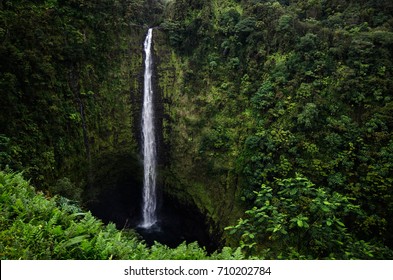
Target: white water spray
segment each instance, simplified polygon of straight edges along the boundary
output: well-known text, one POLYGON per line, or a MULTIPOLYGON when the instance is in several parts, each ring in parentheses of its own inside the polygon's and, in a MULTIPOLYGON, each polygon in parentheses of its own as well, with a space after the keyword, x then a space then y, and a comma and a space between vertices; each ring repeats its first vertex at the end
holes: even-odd
POLYGON ((152 87, 152 56, 151 52, 152 38, 152 31, 151 27, 148 31, 144 44, 145 58, 144 87, 144 94, 142 114, 142 143, 144 166, 143 200, 142 221, 139 227, 146 228, 150 228, 157 223, 157 217, 156 210, 157 206, 156 183, 156 167, 157 163, 156 154, 156 144, 154 122, 153 90, 152 87))

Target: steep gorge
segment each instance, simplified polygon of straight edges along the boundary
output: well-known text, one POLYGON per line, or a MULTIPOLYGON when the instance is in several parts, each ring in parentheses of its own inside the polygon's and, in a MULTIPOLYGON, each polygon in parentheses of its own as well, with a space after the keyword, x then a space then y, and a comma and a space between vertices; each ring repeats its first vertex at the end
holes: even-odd
POLYGON ((0 85, 0 165, 24 173, 37 187, 51 196, 59 194, 77 201, 105 222, 114 221, 118 228, 135 228, 140 221, 142 192, 141 121, 143 82, 143 42, 149 25, 155 26, 153 46, 154 60, 153 88, 156 93, 155 106, 158 148, 158 184, 160 195, 159 209, 168 234, 144 234, 149 244, 155 239, 174 246, 185 240, 198 240, 211 251, 225 243, 239 246, 239 240, 253 252, 261 253, 266 258, 302 256, 320 258, 345 257, 349 250, 357 258, 371 255, 365 249, 372 241, 379 248, 392 245, 392 128, 392 55, 393 37, 392 4, 388 0, 374 1, 275 1, 226 0, 222 1, 168 1, 165 11, 160 1, 88 1, 74 0, 69 2, 49 0, 39 4, 23 1, 1 1, 1 6, 0 85), (273 215, 260 215, 256 211, 266 211, 259 198, 270 196, 269 207, 277 207, 273 215), (325 197, 308 197, 306 193, 293 203, 293 199, 312 185, 325 197), (327 238, 321 241, 318 232, 338 235, 337 244, 327 238), (303 231, 308 220, 321 221, 313 231, 303 231), (247 217, 230 233, 223 228, 236 224, 239 217, 247 217), (357 213, 340 209, 344 205, 359 209, 357 213), (343 198, 339 207, 330 198, 343 198), (321 205, 314 206, 310 201, 319 200, 321 205))
MULTIPOLYGON (((159 1, 130 1, 120 4, 110 0, 97 3, 86 1, 29 3, 24 1, 13 2, 5 1, 1 3, 2 43, 0 50, 1 62, 1 146, 0 163, 2 168, 8 166, 14 170, 24 171, 27 178, 31 178, 33 184, 50 195, 58 194, 79 202, 105 221, 113 221, 121 228, 136 225, 140 216, 142 176, 141 163, 141 120, 143 84, 143 42, 148 26, 159 21, 163 11, 159 1), (150 11, 148 19, 143 15, 150 11)), ((178 53, 170 43, 168 34, 159 27, 155 29, 153 86, 157 94, 155 102, 159 169, 158 181, 162 198, 161 209, 170 213, 184 213, 190 220, 179 217, 181 224, 197 225, 189 232, 197 232, 198 226, 204 236, 213 236, 213 243, 221 242, 221 233, 223 228, 233 216, 232 211, 236 189, 235 178, 230 178, 227 171, 217 173, 198 156, 199 143, 191 142, 193 131, 202 128, 195 125, 195 106, 192 93, 184 91, 190 81, 187 77, 189 69, 187 56, 178 53)))
MULTIPOLYGON (((179 143, 173 140, 179 136, 171 132, 178 129, 179 123, 173 119, 173 105, 178 106, 178 87, 182 80, 181 74, 182 70, 178 68, 176 55, 168 44, 168 37, 157 27, 154 31, 153 42, 154 55, 153 64, 153 81, 155 116, 154 120, 157 131, 158 174, 157 187, 159 194, 159 200, 158 217, 163 227, 161 233, 150 233, 142 230, 141 232, 149 242, 156 239, 169 245, 174 246, 185 240, 189 241, 198 240, 200 244, 210 250, 214 250, 221 242, 222 227, 218 222, 219 215, 227 217, 224 213, 218 214, 222 200, 213 202, 210 197, 211 193, 202 183, 190 184, 194 179, 188 178, 190 170, 180 168, 175 174, 169 170, 184 164, 185 154, 182 154, 182 161, 178 162, 172 150, 182 146, 182 134, 179 143), (182 177, 181 182, 177 182, 177 177, 182 177)), ((92 173, 96 175, 92 183, 94 188, 87 191, 86 201, 88 206, 94 214, 106 221, 114 221, 120 227, 136 227, 140 221, 141 216, 142 194, 141 152, 139 152, 141 145, 141 116, 142 90, 141 83, 143 77, 139 74, 137 80, 131 80, 131 113, 133 121, 132 135, 138 145, 135 153, 128 154, 118 150, 98 159, 94 165, 92 173)), ((143 65, 138 64, 135 72, 143 73, 143 65)), ((141 28, 145 33, 147 28, 141 28)), ((139 61, 144 58, 138 57, 139 61)), ((138 51, 142 53, 142 48, 138 51)))

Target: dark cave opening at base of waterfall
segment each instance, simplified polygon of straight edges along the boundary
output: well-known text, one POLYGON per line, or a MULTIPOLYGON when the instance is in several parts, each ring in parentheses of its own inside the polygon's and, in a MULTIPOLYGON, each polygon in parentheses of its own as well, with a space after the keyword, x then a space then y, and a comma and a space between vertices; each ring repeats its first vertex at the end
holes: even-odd
POLYGON ((105 178, 96 183, 101 185, 100 190, 96 197, 87 204, 88 207, 95 216, 99 218, 105 223, 114 222, 119 229, 131 228, 136 230, 148 246, 153 245, 155 241, 173 248, 184 242, 189 243, 197 241, 209 254, 221 248, 219 241, 221 237, 219 233, 211 234, 209 231, 209 225, 206 217, 193 205, 184 205, 178 201, 164 194, 161 195, 158 211, 158 223, 149 229, 145 229, 138 227, 141 221, 142 189, 140 180, 131 175, 127 174, 118 177, 115 181, 112 178, 111 184, 105 184, 105 178))
POLYGON ((155 241, 166 245, 173 248, 184 242, 188 243, 197 241, 200 246, 205 248, 208 253, 211 253, 219 249, 219 234, 215 235, 209 234, 206 218, 196 208, 189 205, 185 206, 167 197, 164 197, 164 201, 160 208, 157 224, 147 229, 139 227, 136 227, 136 231, 142 236, 148 245, 153 245, 155 241))

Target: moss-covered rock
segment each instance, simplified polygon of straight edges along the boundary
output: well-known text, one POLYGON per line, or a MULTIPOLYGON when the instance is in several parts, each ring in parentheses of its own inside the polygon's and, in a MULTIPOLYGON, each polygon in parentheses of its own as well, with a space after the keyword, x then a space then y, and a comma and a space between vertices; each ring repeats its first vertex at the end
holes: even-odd
MULTIPOLYGON (((196 205, 201 212, 205 214, 210 225, 211 232, 221 232, 225 226, 235 221, 239 214, 239 199, 237 177, 234 172, 234 158, 229 158, 223 155, 215 154, 207 155, 202 151, 204 143, 213 129, 209 126, 213 123, 206 123, 206 108, 200 104, 202 98, 214 98, 214 86, 209 84, 204 85, 199 92, 193 92, 194 88, 189 84, 190 78, 193 74, 193 68, 188 57, 177 53, 170 45, 168 34, 157 28, 154 33, 154 44, 156 61, 158 92, 162 99, 162 105, 163 109, 162 122, 163 146, 167 159, 161 166, 161 175, 165 193, 185 204, 196 205)), ((229 143, 221 143, 226 146, 229 143)))

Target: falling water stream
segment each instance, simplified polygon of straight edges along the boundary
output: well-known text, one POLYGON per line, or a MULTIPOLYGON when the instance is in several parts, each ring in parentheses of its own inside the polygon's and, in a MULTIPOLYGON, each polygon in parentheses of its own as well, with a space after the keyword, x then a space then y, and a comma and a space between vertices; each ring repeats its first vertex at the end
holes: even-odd
POLYGON ((151 27, 148 31, 144 44, 145 60, 144 85, 144 94, 142 114, 142 139, 143 161, 144 169, 143 192, 143 197, 142 220, 140 227, 148 229, 155 225, 157 222, 157 215, 156 211, 157 205, 156 182, 156 172, 157 158, 154 121, 153 91, 152 84, 152 55, 151 51, 152 39, 152 31, 151 27))

